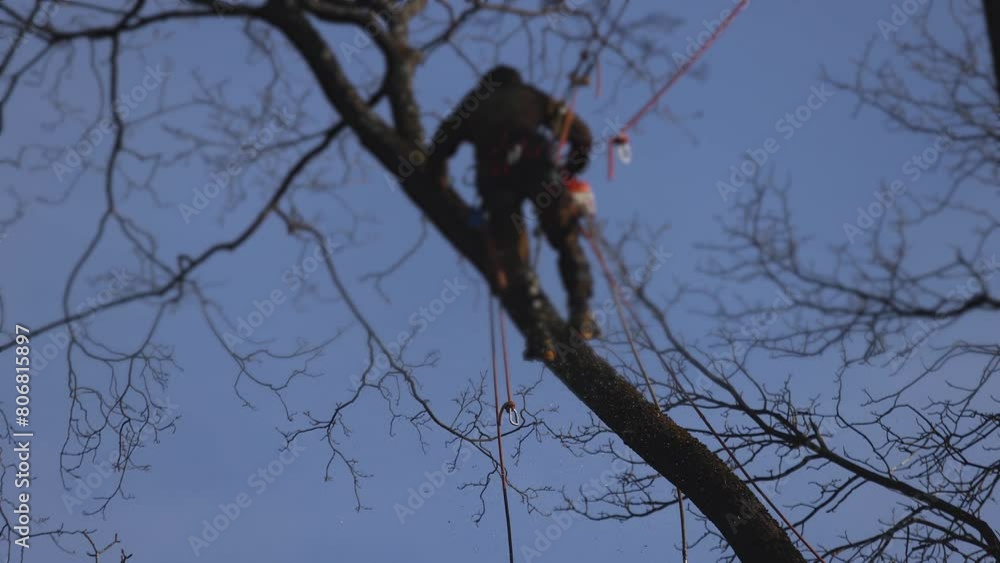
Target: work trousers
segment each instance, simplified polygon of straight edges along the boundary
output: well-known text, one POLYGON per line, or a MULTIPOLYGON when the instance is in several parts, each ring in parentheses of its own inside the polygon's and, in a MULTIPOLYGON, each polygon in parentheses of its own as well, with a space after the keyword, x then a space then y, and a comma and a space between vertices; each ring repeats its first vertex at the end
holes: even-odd
POLYGON ((571 319, 578 318, 586 312, 593 293, 593 283, 588 262, 581 244, 581 220, 571 195, 566 189, 551 158, 548 143, 533 144, 529 139, 518 151, 520 157, 514 163, 505 158, 499 158, 488 164, 477 179, 478 188, 488 216, 487 230, 493 244, 494 260, 504 271, 514 275, 531 272, 528 228, 523 213, 524 201, 529 200, 537 213, 541 227, 549 243, 557 251, 559 271, 568 296, 568 302, 571 319))

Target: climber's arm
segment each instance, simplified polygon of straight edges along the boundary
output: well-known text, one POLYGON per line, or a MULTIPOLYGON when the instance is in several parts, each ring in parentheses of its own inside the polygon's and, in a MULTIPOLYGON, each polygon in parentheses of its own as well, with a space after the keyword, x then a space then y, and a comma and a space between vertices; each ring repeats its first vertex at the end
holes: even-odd
POLYGON ((467 112, 461 111, 468 95, 462 101, 441 124, 431 139, 431 148, 428 163, 428 170, 431 175, 444 174, 446 163, 457 151, 462 142, 470 140, 471 123, 467 112))
POLYGON ((574 115, 570 124, 568 140, 570 147, 570 151, 567 157, 566 168, 571 174, 578 174, 588 166, 593 142, 591 133, 589 127, 581 120, 574 115))
POLYGON ((555 127, 554 134, 558 137, 566 136, 570 149, 566 159, 565 169, 574 175, 579 173, 588 166, 593 142, 592 135, 588 126, 564 103, 538 91, 541 102, 546 107, 545 114, 546 121, 555 127))

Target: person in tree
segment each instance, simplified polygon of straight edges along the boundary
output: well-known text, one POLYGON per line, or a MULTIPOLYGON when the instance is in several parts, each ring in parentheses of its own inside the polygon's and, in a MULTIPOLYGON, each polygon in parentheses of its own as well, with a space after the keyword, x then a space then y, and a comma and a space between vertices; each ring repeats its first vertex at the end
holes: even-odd
MULTIPOLYGON (((538 292, 537 280, 530 266, 528 236, 522 212, 524 200, 530 200, 537 212, 541 229, 558 254, 559 269, 568 297, 570 325, 586 340, 599 334, 588 304, 594 289, 587 260, 580 243, 582 215, 593 208, 579 203, 588 197, 578 187, 587 185, 575 178, 588 165, 593 136, 586 124, 573 116, 566 105, 525 82, 517 70, 508 66, 497 66, 488 72, 445 120, 433 137, 434 147, 428 161, 429 171, 441 174, 446 162, 464 142, 472 143, 475 153, 477 190, 482 201, 499 287, 503 288, 509 278, 516 274, 528 280, 533 296, 538 292), (568 143, 569 151, 562 165, 557 162, 561 135, 568 143)), ((551 341, 541 335, 529 338, 525 358, 542 358, 551 348, 551 341)))

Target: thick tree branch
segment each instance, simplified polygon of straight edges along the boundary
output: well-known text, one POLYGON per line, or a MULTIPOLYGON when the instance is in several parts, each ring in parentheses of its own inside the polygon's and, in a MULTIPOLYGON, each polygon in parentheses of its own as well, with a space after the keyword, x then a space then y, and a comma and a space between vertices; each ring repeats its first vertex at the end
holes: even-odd
POLYGON ((309 66, 325 95, 352 130, 357 134, 362 145, 385 166, 391 168, 395 163, 395 158, 399 155, 406 154, 409 147, 389 125, 368 107, 337 61, 332 50, 294 1, 288 2, 272 0, 261 11, 261 16, 272 25, 281 31, 309 66))

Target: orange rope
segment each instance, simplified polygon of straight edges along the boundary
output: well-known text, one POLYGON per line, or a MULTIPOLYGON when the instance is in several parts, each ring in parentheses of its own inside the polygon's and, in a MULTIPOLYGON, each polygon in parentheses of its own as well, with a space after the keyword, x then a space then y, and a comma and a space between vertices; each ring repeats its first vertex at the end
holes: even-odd
MULTIPOLYGON (((751 477, 745 467, 716 430, 702 410, 694 401, 689 399, 676 373, 669 369, 665 369, 672 379, 675 385, 685 399, 741 472, 746 480, 793 533, 821 563, 826 563, 822 557, 751 477)), ((637 361, 641 367, 635 345, 621 309, 623 303, 648 342, 652 342, 650 335, 636 313, 627 303, 619 299, 620 287, 605 259, 599 245, 596 241, 594 235, 598 227, 595 220, 591 219, 589 228, 583 231, 594 252, 603 270, 612 291, 622 325, 628 337, 630 345, 637 361)), ((651 387, 650 380, 642 368, 647 384, 651 387)))

